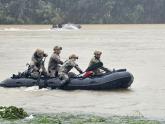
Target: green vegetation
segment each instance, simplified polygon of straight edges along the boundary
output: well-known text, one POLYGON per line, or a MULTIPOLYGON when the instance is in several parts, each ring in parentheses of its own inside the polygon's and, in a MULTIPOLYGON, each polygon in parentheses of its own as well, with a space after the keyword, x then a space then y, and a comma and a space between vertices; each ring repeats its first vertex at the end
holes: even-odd
POLYGON ((15 106, 12 106, 8 107, 0 107, 0 124, 160 124, 160 122, 155 120, 148 120, 143 117, 125 116, 115 116, 105 117, 96 115, 88 114, 74 114, 64 113, 48 114, 40 114, 36 115, 32 118, 28 118, 28 114, 21 108, 13 107, 15 106), (27 118, 25 118, 26 116, 27 118))
POLYGON ((65 113, 58 113, 60 114, 48 115, 37 115, 32 119, 13 120, 9 121, 5 120, 0 120, 0 123, 7 124, 160 124, 160 122, 159 121, 151 120, 146 120, 145 118, 139 117, 134 117, 122 116, 118 116, 104 117, 88 114, 80 114, 76 115, 65 113))
POLYGON ((94 24, 98 23, 100 24, 104 23, 106 24, 113 23, 117 23, 117 24, 121 23, 125 24, 126 23, 165 23, 165 0, 0 0, 0 24, 41 24, 64 23, 68 23, 68 22, 84 24, 82 23, 90 23, 94 24))
POLYGON ((18 108, 14 106, 6 107, 0 106, 0 118, 7 119, 7 120, 18 119, 22 119, 28 116, 28 115, 22 108, 18 108))

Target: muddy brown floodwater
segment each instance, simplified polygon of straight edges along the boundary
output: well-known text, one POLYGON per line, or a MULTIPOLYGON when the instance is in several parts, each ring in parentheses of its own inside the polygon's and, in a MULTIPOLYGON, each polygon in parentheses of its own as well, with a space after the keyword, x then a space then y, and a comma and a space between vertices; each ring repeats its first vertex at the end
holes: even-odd
MULTIPOLYGON (((9 25, 0 25, 0 81, 1 81, 9 77, 14 73, 26 69, 26 63, 30 61, 32 55, 36 48, 42 48, 50 55, 52 52, 53 46, 57 45, 61 45, 63 48, 61 56, 62 60, 65 60, 70 54, 75 53, 79 56, 78 64, 85 70, 92 56, 94 50, 100 50, 103 52, 102 56, 102 60, 105 66, 111 69, 116 68, 116 69, 125 68, 133 74, 135 79, 132 85, 128 90, 102 91, 83 91, 79 90, 73 91, 51 90, 35 90, 35 88, 20 88, 10 89, 0 88, 0 105, 13 105, 25 108, 28 112, 41 113, 69 112, 102 113, 116 115, 142 115, 146 117, 161 118, 165 118, 165 98, 164 100, 165 92, 165 25, 83 25, 82 30, 50 30, 50 25, 23 25, 21 26, 17 25, 13 26, 9 25)), ((47 68, 48 59, 46 61, 46 66, 47 68)))

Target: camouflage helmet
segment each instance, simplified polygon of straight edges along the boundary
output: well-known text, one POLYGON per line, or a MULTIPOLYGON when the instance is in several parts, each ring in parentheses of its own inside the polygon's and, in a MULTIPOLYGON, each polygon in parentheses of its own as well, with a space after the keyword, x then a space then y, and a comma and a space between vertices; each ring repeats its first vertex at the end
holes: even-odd
POLYGON ((52 49, 55 51, 56 50, 62 50, 62 47, 58 46, 56 46, 52 49))
POLYGON ((79 59, 77 58, 79 57, 74 54, 73 54, 69 56, 69 59, 76 58, 74 59, 79 59))
POLYGON ((94 55, 101 55, 103 53, 100 51, 96 51, 98 50, 94 51, 94 55))
POLYGON ((42 57, 46 57, 49 56, 45 53, 44 52, 44 51, 40 49, 36 49, 35 54, 36 52, 37 56, 42 57))

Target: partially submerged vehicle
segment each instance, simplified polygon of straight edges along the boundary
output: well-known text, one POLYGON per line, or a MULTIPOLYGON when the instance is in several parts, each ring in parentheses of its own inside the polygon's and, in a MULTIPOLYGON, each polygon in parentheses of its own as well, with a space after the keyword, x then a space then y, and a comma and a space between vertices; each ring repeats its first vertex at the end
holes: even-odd
POLYGON ((68 83, 61 87, 60 88, 60 84, 61 80, 57 77, 58 78, 42 77, 38 78, 40 79, 35 79, 31 77, 12 77, 5 80, 0 83, 0 86, 3 87, 9 88, 20 87, 24 87, 39 86, 40 88, 47 87, 54 89, 59 88, 59 89, 68 90, 74 90, 78 89, 85 90, 108 90, 115 89, 126 88, 130 87, 133 82, 134 78, 132 74, 130 73, 125 69, 121 69, 119 70, 115 70, 111 72, 102 74, 102 75, 86 77, 81 76, 77 77, 72 77, 68 82, 68 83))
POLYGON ((81 25, 77 24, 68 23, 66 24, 60 24, 52 25, 52 29, 70 29, 68 30, 75 29, 76 30, 81 28, 81 25))

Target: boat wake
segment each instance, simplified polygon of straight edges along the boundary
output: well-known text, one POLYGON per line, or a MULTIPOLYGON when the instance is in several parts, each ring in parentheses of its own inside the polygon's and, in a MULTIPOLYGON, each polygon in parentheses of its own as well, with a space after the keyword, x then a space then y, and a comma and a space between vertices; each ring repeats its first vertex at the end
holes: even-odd
POLYGON ((0 31, 51 31, 51 29, 33 29, 19 28, 3 28, 5 29, 0 29, 0 31))
POLYGON ((31 86, 33 87, 29 87, 24 90, 24 91, 28 91, 26 92, 31 91, 46 91, 50 89, 46 88, 39 89, 39 86, 31 86))
MULTIPOLYGON (((57 31, 73 31, 73 30, 65 28, 56 28, 48 29, 50 28, 46 29, 33 29, 19 28, 3 28, 5 29, 0 29, 0 31, 1 31, 5 32, 3 31, 11 32, 20 32, 18 31, 23 32, 40 32, 44 31, 42 32, 49 31, 47 32, 52 31, 54 31, 52 32, 57 31)), ((79 29, 74 29, 77 30, 79 29)))

